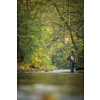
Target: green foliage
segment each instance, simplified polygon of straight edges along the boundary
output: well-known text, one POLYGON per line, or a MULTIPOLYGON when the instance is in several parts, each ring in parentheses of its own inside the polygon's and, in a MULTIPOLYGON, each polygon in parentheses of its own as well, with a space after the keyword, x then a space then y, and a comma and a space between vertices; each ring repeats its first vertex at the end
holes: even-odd
POLYGON ((39 50, 38 48, 36 52, 33 53, 35 54, 31 56, 33 56, 33 60, 32 63, 34 63, 36 67, 37 66, 42 67, 46 67, 50 65, 51 65, 51 59, 47 53, 43 48, 39 48, 39 50))
POLYGON ((59 48, 61 49, 57 49, 56 53, 52 55, 52 64, 54 64, 59 68, 68 68, 69 66, 69 62, 67 62, 67 58, 69 54, 69 52, 65 50, 62 49, 64 48, 59 48))
POLYGON ((83 66, 84 62, 84 41, 83 40, 79 40, 79 43, 77 44, 78 48, 77 52, 76 50, 77 60, 78 62, 77 63, 81 65, 82 64, 83 66))
MULTIPOLYGON (((28 66, 33 64, 37 67, 42 67, 46 68, 58 66, 56 67, 61 68, 65 68, 69 66, 69 62, 67 62, 67 57, 69 56, 71 49, 76 50, 75 47, 77 47, 78 48, 76 52, 76 57, 78 61, 78 63, 83 63, 84 55, 84 51, 83 40, 84 32, 83 25, 80 26, 81 22, 82 19, 83 21, 83 15, 82 13, 78 14, 78 13, 71 14, 70 20, 69 22, 69 13, 65 11, 68 11, 68 0, 67 1, 65 0, 61 1, 57 0, 53 1, 54 0, 48 0, 48 2, 45 0, 38 0, 40 1, 35 0, 31 0, 31 2, 28 0, 18 0, 17 3, 17 48, 17 59, 18 63, 21 62, 26 65, 28 66), (82 39, 78 41, 79 38, 81 38, 82 39), (68 24, 70 22, 70 27, 68 24), (77 31, 77 35, 76 33, 77 31)), ((78 12, 81 10, 83 10, 83 2, 76 0, 78 2, 76 3, 71 3, 73 1, 70 1, 70 10, 72 12, 78 12), (76 5, 80 4, 79 7, 76 5)))
POLYGON ((25 63, 31 63, 31 62, 33 59, 32 55, 33 55, 35 51, 36 53, 37 48, 40 48, 41 46, 42 45, 40 40, 42 39, 42 35, 40 34, 42 34, 42 30, 40 25, 41 21, 39 17, 37 15, 36 19, 31 18, 31 15, 25 7, 27 6, 23 3, 22 2, 20 7, 18 5, 18 9, 19 11, 17 15, 17 53, 18 61, 23 57, 22 61, 25 63), (20 8, 21 7, 24 8, 20 10, 20 8))

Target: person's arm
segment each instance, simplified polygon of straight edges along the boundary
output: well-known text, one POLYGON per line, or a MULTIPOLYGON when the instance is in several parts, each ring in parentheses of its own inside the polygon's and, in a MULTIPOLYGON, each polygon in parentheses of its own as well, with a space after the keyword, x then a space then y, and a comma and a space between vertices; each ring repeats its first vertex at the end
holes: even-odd
POLYGON ((70 56, 70 54, 67 59, 67 62, 69 60, 70 56))

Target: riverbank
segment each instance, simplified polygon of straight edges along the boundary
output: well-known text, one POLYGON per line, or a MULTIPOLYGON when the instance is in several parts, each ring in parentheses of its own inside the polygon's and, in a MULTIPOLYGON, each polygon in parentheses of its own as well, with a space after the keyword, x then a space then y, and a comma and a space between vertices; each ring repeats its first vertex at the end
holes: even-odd
MULTIPOLYGON (((70 72, 70 69, 68 68, 58 68, 55 66, 51 66, 47 67, 49 66, 45 67, 40 67, 36 66, 38 67, 32 66, 30 66, 20 65, 18 63, 17 68, 17 72, 28 72, 26 73, 38 71, 39 73, 40 71, 47 72, 51 72, 55 71, 59 72, 59 71, 63 73, 64 72, 65 73, 66 72, 70 72)), ((84 73, 84 70, 74 70, 75 73, 84 73)))
MULTIPOLYGON (((17 73, 27 73, 40 72, 46 72, 59 73, 70 73, 70 69, 62 69, 64 68, 58 69, 42 69, 44 68, 40 69, 36 68, 37 69, 31 68, 29 69, 25 68, 23 69, 21 69, 17 70, 17 73)), ((78 71, 74 70, 74 73, 84 73, 84 70, 76 70, 78 71)))
MULTIPOLYGON (((58 68, 54 68, 53 67, 51 68, 50 68, 46 67, 48 68, 38 67, 33 67, 35 68, 29 67, 24 67, 22 66, 17 68, 17 72, 21 72, 32 71, 43 71, 47 72, 55 70, 59 69, 58 68)), ((62 70, 63 70, 63 69, 62 68, 62 70)))

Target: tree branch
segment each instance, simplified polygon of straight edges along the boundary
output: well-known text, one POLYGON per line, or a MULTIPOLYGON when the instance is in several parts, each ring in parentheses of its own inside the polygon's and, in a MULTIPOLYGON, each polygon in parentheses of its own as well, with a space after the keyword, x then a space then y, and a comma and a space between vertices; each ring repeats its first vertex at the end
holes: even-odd
POLYGON ((85 37, 78 36, 80 35, 76 32, 78 32, 80 28, 83 24, 84 21, 82 21, 80 25, 76 30, 75 34, 76 34, 78 38, 83 39, 85 37))
MULTIPOLYGON (((65 24, 67 28, 70 32, 71 37, 73 45, 74 45, 75 50, 77 50, 77 47, 74 40, 72 33, 72 29, 70 28, 70 24, 69 26, 67 22, 65 22, 65 24)), ((62 15, 59 10, 57 5, 53 3, 53 5, 54 5, 56 9, 59 14, 60 17, 62 21, 66 21, 65 20, 62 16, 62 15)))
POLYGON ((58 40, 59 37, 54 37, 54 38, 51 43, 46 47, 49 48, 52 44, 53 43, 58 40))

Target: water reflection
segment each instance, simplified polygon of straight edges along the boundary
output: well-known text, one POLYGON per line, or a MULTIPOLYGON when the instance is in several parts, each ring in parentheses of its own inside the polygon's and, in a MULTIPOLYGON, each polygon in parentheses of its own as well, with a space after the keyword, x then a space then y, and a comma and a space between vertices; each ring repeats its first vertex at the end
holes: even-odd
POLYGON ((17 91, 17 100, 84 100, 84 74, 79 74, 57 73, 21 73, 16 77, 18 77, 17 82, 18 82, 17 91))

